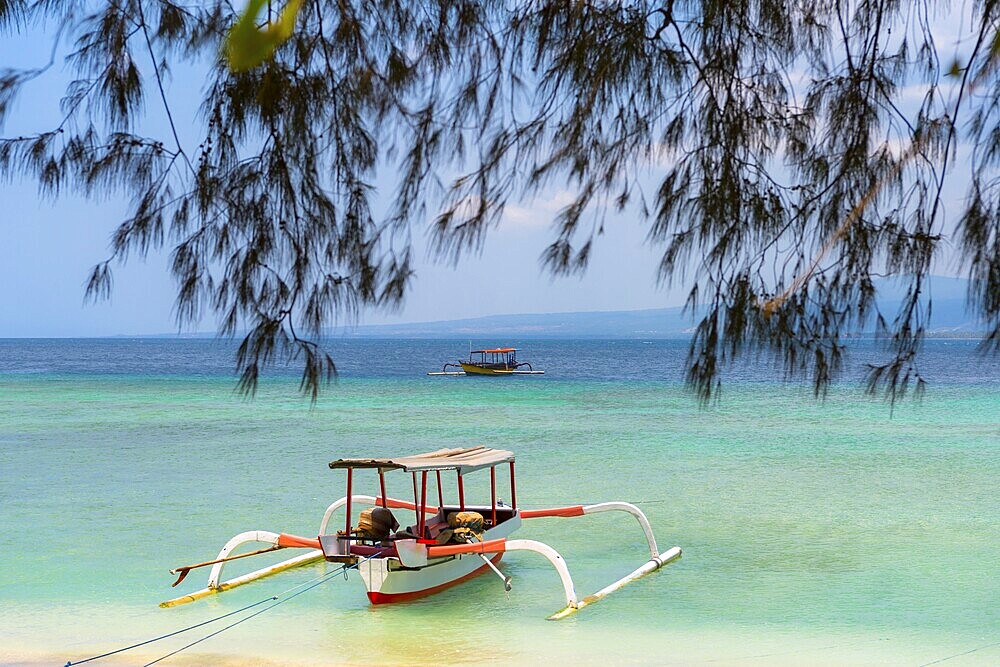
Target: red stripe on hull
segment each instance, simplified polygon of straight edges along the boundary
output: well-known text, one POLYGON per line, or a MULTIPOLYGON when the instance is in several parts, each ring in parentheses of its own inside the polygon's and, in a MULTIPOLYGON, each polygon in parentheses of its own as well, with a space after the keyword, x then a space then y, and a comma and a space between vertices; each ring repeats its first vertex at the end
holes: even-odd
MULTIPOLYGON (((439 592, 477 576, 488 570, 488 565, 484 564, 472 572, 455 580, 433 587, 416 591, 401 593, 383 593, 371 591, 367 593, 369 599, 372 604, 382 604, 408 601, 428 596, 439 592)), ((494 564, 498 563, 502 557, 502 552, 491 559, 494 564)))

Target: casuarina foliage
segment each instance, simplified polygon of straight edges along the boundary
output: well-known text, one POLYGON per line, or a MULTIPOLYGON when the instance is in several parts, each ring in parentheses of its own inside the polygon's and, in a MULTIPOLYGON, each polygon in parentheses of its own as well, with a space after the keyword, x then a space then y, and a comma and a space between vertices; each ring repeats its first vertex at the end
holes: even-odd
POLYGON ((171 251, 179 320, 196 321, 205 310, 217 314, 223 333, 243 336, 237 359, 241 388, 253 392, 263 366, 294 357, 303 363, 302 389, 314 397, 336 368, 322 344, 323 333, 363 309, 400 304, 413 277, 412 238, 429 231, 437 257, 451 261, 483 247, 506 207, 560 185, 576 198, 553 219, 553 237, 540 260, 555 276, 582 271, 605 226, 626 215, 646 221, 649 243, 660 250, 659 281, 685 285, 694 322, 686 379, 703 400, 715 394, 724 367, 743 353, 771 355, 787 375, 807 375, 821 394, 841 367, 846 337, 875 330, 886 342, 884 362, 870 369, 870 388, 895 398, 921 384, 918 354, 931 307, 927 276, 945 249, 971 278, 968 302, 983 326, 985 351, 1000 351, 1000 205, 996 169, 1000 151, 997 1, 978 0, 956 7, 945 1, 853 0, 678 0, 671 2, 312 0, 186 3, 161 0, 0 0, 0 31, 45 33, 52 41, 52 63, 0 71, 0 122, 18 95, 64 56, 73 79, 66 88, 59 125, 0 140, 0 175, 34 177, 45 195, 124 193, 132 205, 113 236, 111 255, 94 268, 86 290, 97 298, 111 291, 113 263, 166 245, 171 251), (180 65, 206 74, 203 91, 198 125, 178 121, 170 71, 180 65), (906 292, 898 311, 879 312, 876 287, 882 276, 899 277, 906 292), (945 213, 941 196, 948 177, 968 191, 965 210, 945 213), (945 22, 965 31, 959 39, 934 32, 945 22), (393 189, 374 192, 375 177, 393 189))

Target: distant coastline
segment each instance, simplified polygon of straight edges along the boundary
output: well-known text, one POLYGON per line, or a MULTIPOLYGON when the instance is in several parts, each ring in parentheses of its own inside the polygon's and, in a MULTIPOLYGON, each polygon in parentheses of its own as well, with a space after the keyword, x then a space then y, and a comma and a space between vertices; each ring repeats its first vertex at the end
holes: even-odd
MULTIPOLYGON (((361 324, 340 327, 325 333, 331 339, 472 339, 502 343, 518 339, 607 339, 640 340, 689 339, 696 322, 694 315, 680 307, 667 308, 639 310, 504 314, 470 318, 387 324, 361 324)), ((986 324, 967 312, 966 297, 969 284, 967 279, 932 277, 928 290, 933 296, 933 309, 926 329, 928 338, 949 339, 981 339, 987 329, 986 324)), ((901 303, 902 291, 898 286, 888 283, 879 287, 879 309, 888 318, 898 311, 901 303)), ((199 339, 217 337, 215 332, 127 334, 81 338, 199 339)), ((876 338, 873 330, 848 337, 859 339, 876 338)))
MULTIPOLYGON (((326 332, 325 338, 334 340, 353 339, 421 339, 490 340, 498 344, 515 339, 564 340, 604 339, 611 340, 665 340, 688 339, 694 330, 689 318, 682 316, 680 308, 651 311, 616 311, 597 313, 570 313, 491 316, 466 320, 450 320, 420 323, 359 325, 326 332), (651 320, 637 327, 641 318, 651 320)), ((986 334, 985 329, 980 329, 977 322, 955 318, 946 318, 936 313, 924 335, 928 339, 982 339, 986 334)), ((0 336, 0 340, 35 339, 155 339, 206 340, 219 338, 216 332, 165 333, 121 334, 102 336, 30 336, 8 337, 0 336)), ((870 340, 878 337, 874 331, 845 335, 845 340, 870 340)), ((243 332, 237 332, 233 338, 241 337, 243 332)))

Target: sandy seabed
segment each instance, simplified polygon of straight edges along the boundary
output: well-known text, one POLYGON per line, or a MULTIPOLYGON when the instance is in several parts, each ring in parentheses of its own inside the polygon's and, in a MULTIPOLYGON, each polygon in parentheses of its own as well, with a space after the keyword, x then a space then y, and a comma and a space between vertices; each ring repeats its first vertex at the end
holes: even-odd
MULTIPOLYGON (((469 647, 464 641, 428 640, 430 633, 409 632, 386 640, 383 625, 375 637, 352 637, 346 645, 331 646, 324 631, 301 626, 296 629, 263 623, 233 629, 156 664, 185 666, 214 665, 222 667, 297 667, 375 665, 555 665, 568 662, 579 665, 685 665, 790 667, 794 665, 837 666, 912 665, 982 666, 1000 664, 1000 641, 984 636, 979 643, 943 636, 893 634, 882 636, 866 632, 793 632, 761 628, 704 631, 664 629, 654 633, 630 629, 627 617, 620 619, 621 628, 589 627, 586 622, 543 623, 504 636, 504 621, 498 616, 496 627, 497 644, 469 647)), ((107 641, 90 641, 80 619, 77 627, 54 632, 46 645, 0 639, 0 664, 29 667, 63 664, 116 648, 107 641), (55 653, 50 647, 61 644, 67 648, 55 653)), ((207 629, 186 638, 179 636, 85 664, 100 665, 139 665, 153 661, 209 633, 207 629)))

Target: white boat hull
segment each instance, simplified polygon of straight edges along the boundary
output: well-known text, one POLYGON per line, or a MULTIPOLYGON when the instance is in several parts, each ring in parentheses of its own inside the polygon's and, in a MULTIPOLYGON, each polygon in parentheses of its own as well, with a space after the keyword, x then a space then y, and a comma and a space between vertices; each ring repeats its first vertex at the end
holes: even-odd
MULTIPOLYGON (((381 604, 411 600, 431 595, 487 571, 489 567, 482 556, 475 554, 460 554, 441 558, 431 559, 425 567, 413 568, 404 567, 398 558, 374 558, 360 562, 357 569, 366 588, 371 604, 381 604)), ((484 533, 483 539, 488 540, 507 537, 521 526, 521 518, 516 515, 484 533)), ((500 561, 502 553, 488 555, 494 565, 500 561)))
MULTIPOLYGON (((480 556, 472 554, 465 554, 447 558, 419 569, 403 569, 398 560, 394 558, 374 559, 360 564, 358 569, 366 587, 369 600, 373 604, 381 604, 407 601, 431 595, 485 572, 489 568, 480 556)), ((495 564, 500 561, 502 554, 495 554, 491 560, 495 564)))

